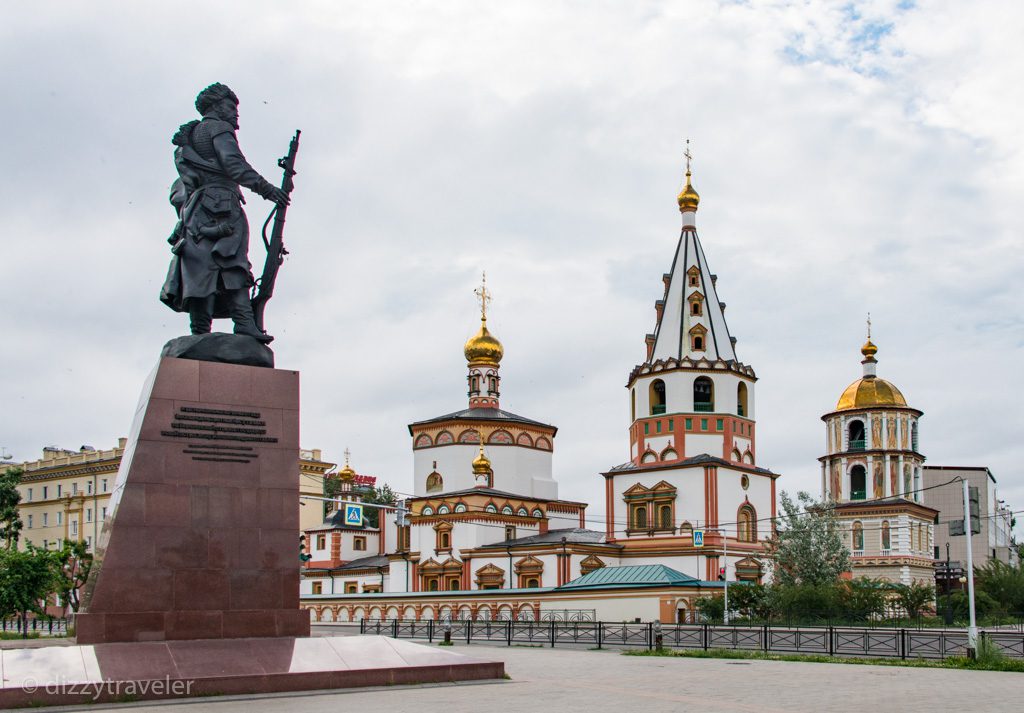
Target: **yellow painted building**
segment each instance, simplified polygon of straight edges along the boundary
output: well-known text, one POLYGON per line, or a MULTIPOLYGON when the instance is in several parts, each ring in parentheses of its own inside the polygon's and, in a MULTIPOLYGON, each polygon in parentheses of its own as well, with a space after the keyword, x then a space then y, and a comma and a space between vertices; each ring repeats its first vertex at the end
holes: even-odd
MULTIPOLYGON (((44 448, 41 459, 11 465, 24 470, 18 489, 21 495, 19 509, 23 526, 20 543, 21 548, 30 543, 42 547, 57 548, 68 539, 86 542, 90 547, 98 540, 103 520, 108 514, 109 501, 127 440, 121 437, 116 447, 106 450, 83 446, 76 452, 51 446, 44 448)), ((322 524, 324 517, 323 503, 302 496, 323 497, 324 477, 333 470, 336 464, 324 461, 320 449, 300 450, 299 478, 300 492, 300 526, 302 530, 322 524)))

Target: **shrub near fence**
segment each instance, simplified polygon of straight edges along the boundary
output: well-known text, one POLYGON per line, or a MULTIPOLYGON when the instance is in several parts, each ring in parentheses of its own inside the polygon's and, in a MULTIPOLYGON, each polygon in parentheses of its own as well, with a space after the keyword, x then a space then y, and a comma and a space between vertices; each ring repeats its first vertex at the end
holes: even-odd
MULTIPOLYGON (((965 654, 968 634, 960 630, 823 626, 819 627, 783 627, 768 625, 717 625, 713 624, 659 625, 652 623, 483 621, 436 621, 368 620, 360 621, 360 632, 402 638, 425 639, 430 642, 444 638, 446 626, 450 626, 452 641, 530 645, 582 645, 599 648, 610 646, 654 649, 660 635, 662 647, 685 649, 727 649, 840 656, 940 659, 965 654)), ((995 649, 1010 657, 1024 658, 1024 632, 991 630, 980 632, 983 639, 995 649)))

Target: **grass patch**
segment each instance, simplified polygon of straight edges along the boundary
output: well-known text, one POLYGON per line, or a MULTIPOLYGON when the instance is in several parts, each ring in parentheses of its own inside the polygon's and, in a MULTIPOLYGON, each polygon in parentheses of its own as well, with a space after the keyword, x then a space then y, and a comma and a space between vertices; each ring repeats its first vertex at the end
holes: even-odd
POLYGON ((656 649, 652 650, 625 650, 622 655, 635 656, 646 656, 784 661, 843 664, 938 668, 1018 672, 1024 674, 1024 660, 1012 659, 991 647, 986 652, 984 644, 979 647, 978 657, 973 661, 964 657, 950 657, 944 660, 875 658, 834 657, 822 655, 787 654, 725 649, 693 650, 656 649))
POLYGON ((0 631, 0 640, 11 640, 34 639, 39 639, 41 636, 39 632, 29 632, 27 637, 23 636, 21 633, 9 631, 5 632, 0 631))
POLYGON ((454 643, 451 641, 442 641, 437 644, 439 646, 454 646, 454 643))

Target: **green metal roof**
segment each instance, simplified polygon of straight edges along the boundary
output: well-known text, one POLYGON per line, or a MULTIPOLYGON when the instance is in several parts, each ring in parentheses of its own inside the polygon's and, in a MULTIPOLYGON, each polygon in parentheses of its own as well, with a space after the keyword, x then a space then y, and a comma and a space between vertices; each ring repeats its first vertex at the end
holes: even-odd
POLYGON ((604 567, 593 571, 561 586, 558 590, 601 589, 631 587, 690 586, 706 586, 711 583, 704 582, 663 565, 651 565, 604 567))

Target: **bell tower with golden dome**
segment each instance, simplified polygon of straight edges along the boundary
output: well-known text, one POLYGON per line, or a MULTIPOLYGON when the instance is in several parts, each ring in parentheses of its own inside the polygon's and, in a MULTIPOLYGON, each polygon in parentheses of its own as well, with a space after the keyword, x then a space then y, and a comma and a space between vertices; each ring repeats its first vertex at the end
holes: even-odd
POLYGON ((921 471, 925 459, 918 449, 918 420, 924 413, 909 406, 901 391, 892 383, 877 376, 877 347, 871 340, 869 316, 867 340, 861 348, 863 376, 849 385, 841 394, 834 410, 821 417, 826 424, 827 454, 819 459, 822 465, 822 494, 827 499, 841 503, 846 502, 897 497, 919 502, 921 471))
POLYGON ((821 417, 826 425, 826 454, 820 458, 822 497, 835 503, 835 511, 846 545, 851 550, 852 575, 883 579, 895 583, 931 582, 933 577, 933 522, 939 512, 923 504, 920 490, 924 458, 918 447, 918 422, 923 413, 909 405, 901 392, 894 384, 877 376, 877 346, 872 342, 870 314, 866 341, 861 348, 863 375, 842 391, 834 410, 821 417))
POLYGON ((487 307, 492 298, 486 284, 486 273, 484 273, 480 287, 475 290, 481 306, 481 325, 479 331, 465 343, 464 352, 468 366, 467 382, 470 408, 484 408, 499 409, 500 385, 499 367, 503 354, 503 347, 499 340, 490 333, 487 327, 487 307))

